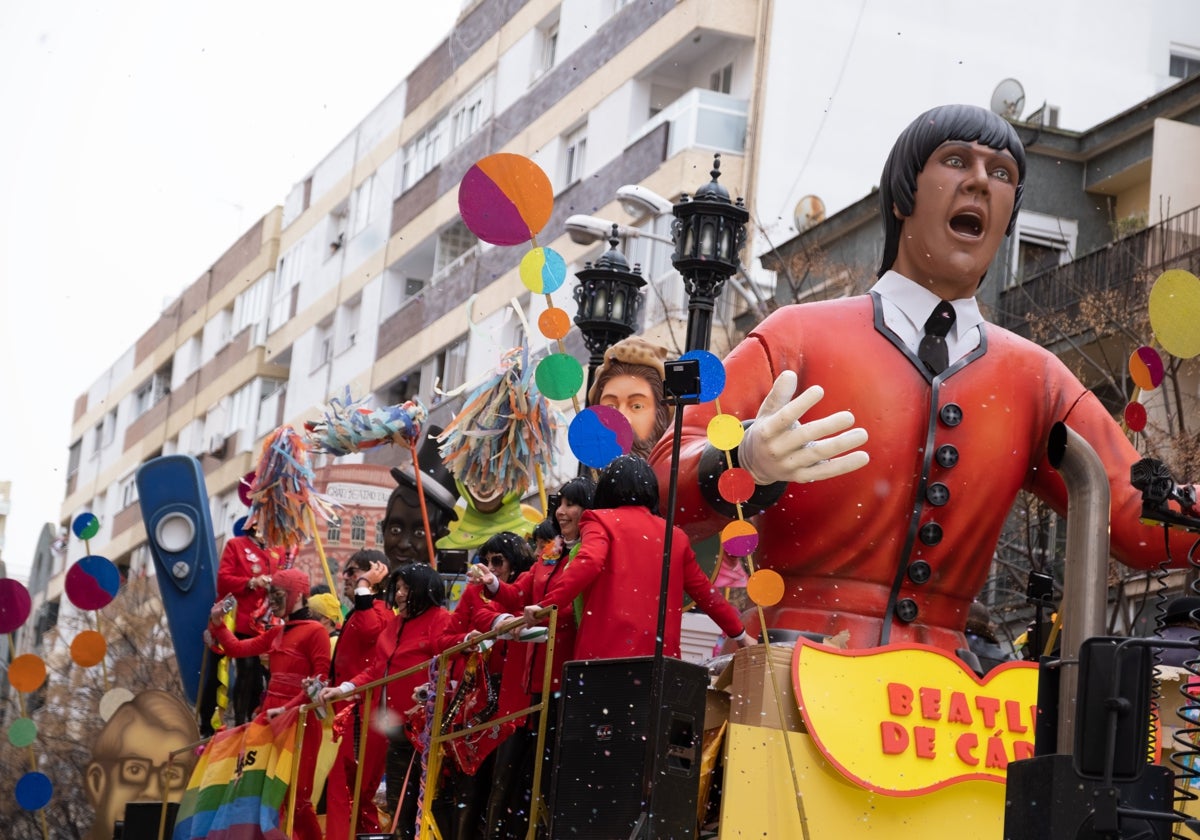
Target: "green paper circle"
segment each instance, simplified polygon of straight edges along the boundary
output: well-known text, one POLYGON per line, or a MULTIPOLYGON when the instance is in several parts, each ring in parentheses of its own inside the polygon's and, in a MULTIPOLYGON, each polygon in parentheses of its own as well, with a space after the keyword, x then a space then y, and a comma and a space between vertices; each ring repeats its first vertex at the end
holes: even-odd
POLYGON ((547 398, 553 400, 565 400, 575 396, 583 385, 584 378, 582 365, 575 357, 564 353, 555 353, 547 356, 539 362, 535 372, 535 380, 539 390, 547 398))
POLYGON ((18 718, 12 722, 8 729, 8 738, 11 745, 18 748, 23 748, 28 746, 36 740, 38 732, 37 724, 31 718, 18 718))

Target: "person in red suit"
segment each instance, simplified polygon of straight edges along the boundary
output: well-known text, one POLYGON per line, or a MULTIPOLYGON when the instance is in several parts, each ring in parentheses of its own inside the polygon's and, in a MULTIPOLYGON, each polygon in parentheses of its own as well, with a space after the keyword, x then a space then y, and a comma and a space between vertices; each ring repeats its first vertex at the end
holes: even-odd
MULTIPOLYGON (((491 604, 484 607, 492 612, 489 629, 511 618, 530 603, 537 603, 569 565, 579 548, 579 525, 582 514, 592 506, 595 484, 589 477, 579 476, 568 481, 549 500, 549 517, 557 528, 558 534, 528 571, 520 575, 511 584, 490 577, 484 585, 494 595, 491 604)), ((546 668, 550 667, 550 693, 542 713, 546 721, 541 792, 544 803, 549 789, 549 769, 555 737, 563 664, 573 658, 576 629, 575 615, 572 610, 559 610, 555 626, 555 644, 552 660, 547 664, 546 643, 519 643, 524 650, 521 687, 533 703, 541 702, 546 668)), ((509 739, 518 742, 509 748, 519 754, 520 775, 516 794, 508 797, 506 810, 510 817, 504 831, 514 834, 519 823, 528 821, 533 778, 536 759, 536 718, 527 718, 524 726, 509 739)), ((476 565, 470 571, 477 576, 481 569, 476 565)))
MULTIPOLYGON (((239 640, 223 624, 224 611, 218 601, 210 615, 209 631, 215 642, 226 655, 240 658, 267 655, 270 676, 257 713, 268 715, 308 702, 307 682, 314 678, 324 679, 330 668, 330 651, 329 636, 323 625, 312 617, 306 606, 310 583, 307 573, 297 568, 274 571, 268 592, 268 599, 273 614, 284 618, 284 622, 251 639, 239 640)), ((314 769, 321 742, 322 726, 308 725, 305 731, 298 774, 294 822, 295 836, 301 840, 322 840, 322 834, 312 801, 314 769)))
MULTIPOLYGON (((379 587, 388 575, 387 556, 379 550, 363 549, 350 556, 342 572, 343 595, 354 605, 343 621, 341 636, 332 656, 330 684, 336 686, 367 669, 371 664, 380 634, 395 616, 379 587)), ((326 784, 326 840, 348 840, 349 816, 358 763, 359 737, 361 726, 360 701, 356 698, 348 702, 352 709, 342 717, 342 704, 335 704, 342 730, 337 756, 326 784)), ((374 833, 379 831, 379 821, 374 799, 374 790, 363 787, 359 795, 356 832, 374 833)))
MULTIPOLYGON (((602 470, 598 481, 592 509, 584 512, 580 521, 581 547, 571 563, 539 599, 523 608, 526 621, 531 627, 542 621, 536 613, 547 606, 557 606, 560 612, 577 613, 578 623, 573 659, 582 660, 651 656, 655 654, 666 524, 658 514, 659 502, 658 485, 652 468, 637 455, 620 455, 602 470), (577 596, 582 596, 582 610, 571 610, 577 596)), ((672 538, 663 641, 663 655, 679 659, 683 597, 685 591, 702 611, 712 617, 728 638, 740 645, 752 644, 735 609, 716 591, 699 565, 685 535, 678 529, 672 538)))
MULTIPOLYGON (((485 731, 475 738, 474 760, 482 762, 474 773, 454 766, 447 787, 448 797, 453 799, 453 812, 441 826, 446 838, 479 838, 493 832, 516 833, 524 837, 526 825, 517 832, 506 812, 510 795, 515 793, 524 762, 521 747, 526 741, 510 737, 525 721, 522 717, 485 731)), ((493 595, 485 583, 513 582, 532 567, 534 556, 528 541, 514 532, 504 531, 491 536, 478 548, 470 584, 465 587, 440 644, 443 649, 468 641, 472 636, 489 630, 494 619, 493 595)), ((526 645, 501 639, 494 641, 484 654, 489 677, 498 691, 496 707, 491 717, 499 718, 530 706, 530 695, 525 689, 526 645)), ((460 657, 455 670, 455 680, 460 679, 465 657, 460 657)))
MULTIPOLYGON (((238 639, 250 639, 261 634, 267 627, 261 619, 266 609, 266 595, 272 574, 279 566, 283 556, 278 549, 267 549, 258 538, 253 528, 248 528, 241 535, 232 537, 224 544, 217 570, 217 599, 232 595, 236 603, 233 632, 238 639)), ((267 670, 257 658, 244 658, 234 661, 229 700, 236 726, 250 720, 259 702, 267 681, 267 670)), ((207 672, 200 707, 201 734, 206 737, 213 734, 218 682, 217 663, 214 657, 207 672)))
MULTIPOLYGON (((832 635, 849 630, 849 646, 862 648, 895 642, 926 643, 950 652, 967 648, 963 632, 972 600, 984 584, 1005 518, 1019 490, 1030 490, 1059 514, 1066 514, 1066 487, 1046 458, 1047 441, 1053 424, 1063 421, 1090 443, 1105 464, 1111 489, 1112 552, 1125 563, 1147 569, 1167 558, 1162 532, 1139 523, 1140 495, 1129 484, 1129 467, 1140 457, 1100 402, 1049 351, 983 320, 974 295, 1006 234, 1014 228, 1024 184, 1026 154, 1011 124, 987 110, 953 104, 929 110, 901 132, 884 168, 879 192, 886 237, 879 279, 868 295, 781 308, 761 323, 725 359, 727 383, 720 407, 749 426, 732 462, 748 470, 759 487, 746 511, 760 511, 757 564, 781 573, 787 586, 783 602, 764 611, 768 626, 832 635), (821 398, 843 411, 814 419, 809 413, 821 398)), ((735 514, 716 487, 726 458, 706 443, 706 428, 715 413, 712 403, 685 409, 680 460, 677 520, 693 538, 715 533, 735 514)), ((665 436, 650 456, 663 487, 670 478, 672 440, 665 436)), ((1173 541, 1170 556, 1181 561, 1187 546, 1173 541)), ((759 633, 757 618, 747 615, 751 632, 759 633)))
MULTIPOLYGON (((324 688, 319 699, 326 702, 338 701, 357 688, 428 662, 440 651, 436 644, 445 634, 451 615, 444 607, 445 593, 442 579, 429 565, 411 562, 392 572, 394 606, 397 613, 379 634, 371 663, 362 671, 337 685, 324 688)), ((396 832, 403 838, 413 838, 418 803, 417 796, 421 769, 414 749, 404 733, 404 724, 414 704, 413 691, 427 681, 428 669, 419 668, 376 689, 376 700, 370 722, 362 775, 362 789, 367 796, 373 794, 383 777, 390 737, 394 742, 393 750, 402 758, 406 773, 397 779, 387 779, 389 809, 400 803, 395 822, 396 832)))

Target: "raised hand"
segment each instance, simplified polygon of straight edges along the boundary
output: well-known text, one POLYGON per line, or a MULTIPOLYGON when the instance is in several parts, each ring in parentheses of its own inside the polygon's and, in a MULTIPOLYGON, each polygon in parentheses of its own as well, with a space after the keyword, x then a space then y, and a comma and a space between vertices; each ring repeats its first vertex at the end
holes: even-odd
POLYGON ((867 442, 867 432, 861 428, 851 428, 856 420, 850 411, 842 411, 807 422, 799 420, 823 398, 824 392, 820 386, 812 386, 792 399, 798 380, 794 371, 784 371, 779 376, 761 406, 754 422, 747 431, 738 449, 739 465, 748 470, 758 484, 764 485, 782 481, 802 483, 830 478, 848 473, 865 466, 870 461, 867 452, 856 449, 867 442))

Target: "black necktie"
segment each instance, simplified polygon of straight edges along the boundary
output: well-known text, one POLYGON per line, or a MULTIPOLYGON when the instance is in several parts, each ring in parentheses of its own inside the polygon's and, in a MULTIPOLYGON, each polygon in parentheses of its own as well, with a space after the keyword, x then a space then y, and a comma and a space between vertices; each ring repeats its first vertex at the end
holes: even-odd
POLYGON ((918 350, 918 357, 934 375, 938 375, 948 367, 948 351, 945 338, 955 321, 955 310, 949 302, 941 300, 925 323, 924 328, 925 334, 922 338, 918 350))

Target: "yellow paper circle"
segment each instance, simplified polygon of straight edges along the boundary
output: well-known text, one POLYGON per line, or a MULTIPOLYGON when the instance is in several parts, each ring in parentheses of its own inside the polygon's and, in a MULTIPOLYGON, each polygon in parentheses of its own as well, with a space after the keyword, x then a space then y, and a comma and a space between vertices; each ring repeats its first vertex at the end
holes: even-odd
POLYGON ((754 604, 764 607, 770 607, 776 605, 782 600, 785 590, 784 580, 776 571, 768 569, 757 569, 749 578, 747 584, 747 594, 754 604))
POLYGON ((102 634, 92 629, 80 632, 71 643, 70 651, 73 662, 81 667, 91 667, 101 662, 106 654, 107 644, 102 634))
POLYGON ((15 658, 9 665, 8 674, 11 685, 18 691, 24 693, 31 693, 41 687, 46 677, 46 668, 43 660, 35 654, 25 654, 15 658))
POLYGON ((1150 292, 1148 307, 1151 326, 1158 341, 1167 352, 1182 359, 1189 359, 1200 354, 1200 280, 1192 273, 1182 270, 1169 270, 1159 276, 1150 292))
POLYGON ((718 414, 710 421, 707 427, 707 435, 709 443, 719 451, 730 451, 739 445, 744 435, 744 430, 741 423, 735 416, 728 414, 718 414))

